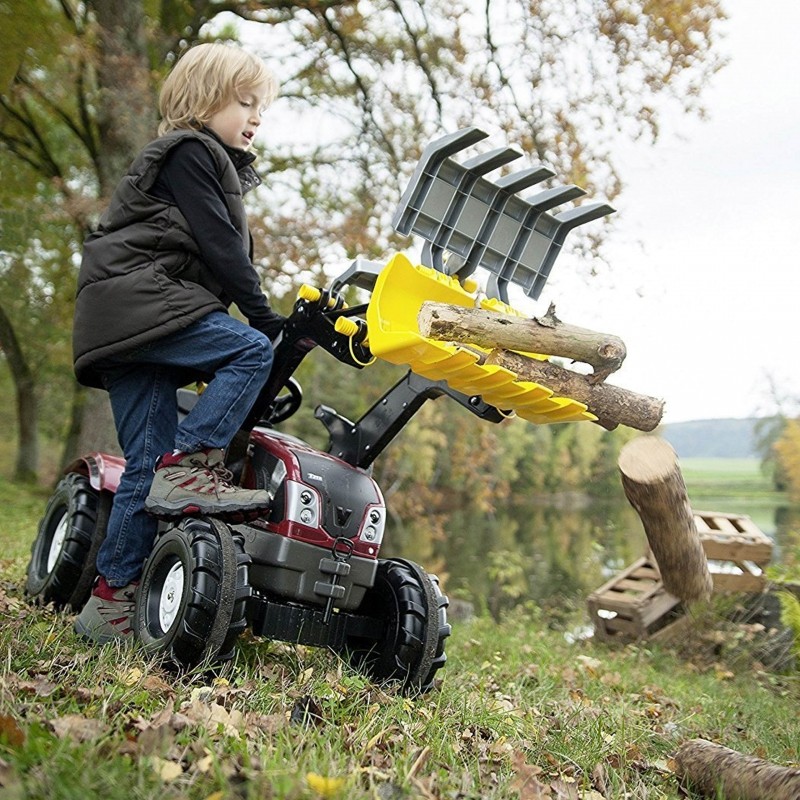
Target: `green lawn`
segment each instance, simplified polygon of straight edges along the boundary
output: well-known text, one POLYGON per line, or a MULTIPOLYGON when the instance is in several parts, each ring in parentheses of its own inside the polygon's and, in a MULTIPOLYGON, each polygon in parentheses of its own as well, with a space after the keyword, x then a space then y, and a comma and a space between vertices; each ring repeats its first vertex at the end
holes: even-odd
MULTIPOLYGON (((175 674, 139 650, 89 646, 74 636, 70 614, 29 605, 23 591, 27 551, 45 500, 42 492, 0 481, 6 524, 0 528, 0 773, 0 797, 57 800, 221 800, 251 798, 400 800, 407 798, 536 798, 600 800, 634 797, 674 800, 683 796, 670 756, 682 742, 699 736, 785 766, 800 763, 800 677, 767 670, 762 659, 765 632, 724 622, 719 609, 699 612, 678 643, 608 646, 555 631, 535 607, 524 604, 498 621, 487 616, 454 623, 442 685, 424 697, 405 697, 393 686, 376 686, 331 653, 242 637, 235 660, 214 673, 175 674)), ((585 626, 585 615, 579 614, 571 624, 585 626)))
POLYGON ((760 459, 685 458, 680 460, 680 467, 690 496, 747 496, 757 499, 771 498, 777 501, 781 497, 774 489, 770 476, 762 471, 760 459))

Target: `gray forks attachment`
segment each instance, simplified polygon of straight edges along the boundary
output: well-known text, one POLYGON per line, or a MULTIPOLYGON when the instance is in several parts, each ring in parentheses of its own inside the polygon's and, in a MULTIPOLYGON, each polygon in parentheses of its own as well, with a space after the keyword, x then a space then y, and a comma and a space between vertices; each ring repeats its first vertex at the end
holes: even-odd
POLYGON ((508 283, 518 284, 529 298, 538 299, 567 235, 574 228, 612 213, 614 209, 605 202, 588 203, 551 215, 550 210, 585 195, 584 190, 572 184, 543 190, 524 200, 517 193, 555 175, 543 165, 530 167, 491 181, 484 175, 522 156, 520 151, 508 147, 500 148, 459 163, 450 157, 489 135, 474 126, 445 136, 432 142, 425 148, 393 218, 392 225, 400 234, 415 234, 426 240, 421 257, 424 264, 448 275, 468 278, 480 265, 490 273, 486 293, 508 303, 508 283))

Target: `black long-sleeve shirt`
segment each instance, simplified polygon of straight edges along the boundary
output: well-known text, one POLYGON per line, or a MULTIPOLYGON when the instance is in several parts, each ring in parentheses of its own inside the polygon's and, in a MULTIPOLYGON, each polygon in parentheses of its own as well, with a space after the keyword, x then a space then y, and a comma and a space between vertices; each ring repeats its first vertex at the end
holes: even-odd
POLYGON ((215 163, 211 154, 201 142, 189 139, 173 148, 166 158, 150 191, 161 199, 176 205, 189 224, 201 258, 219 283, 225 293, 237 306, 252 326, 271 338, 275 338, 285 319, 271 309, 260 286, 257 274, 247 253, 248 242, 243 246, 241 236, 230 220, 223 190, 215 168, 215 163))

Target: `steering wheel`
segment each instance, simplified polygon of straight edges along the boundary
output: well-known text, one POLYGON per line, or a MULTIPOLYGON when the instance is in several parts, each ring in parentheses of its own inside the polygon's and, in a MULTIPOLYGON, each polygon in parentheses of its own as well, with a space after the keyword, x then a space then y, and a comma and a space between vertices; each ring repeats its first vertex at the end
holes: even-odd
POLYGON ((296 413, 302 404, 303 396, 302 388, 297 380, 293 377, 289 377, 284 387, 286 391, 278 395, 273 402, 271 412, 265 421, 270 424, 276 424, 289 418, 296 413))

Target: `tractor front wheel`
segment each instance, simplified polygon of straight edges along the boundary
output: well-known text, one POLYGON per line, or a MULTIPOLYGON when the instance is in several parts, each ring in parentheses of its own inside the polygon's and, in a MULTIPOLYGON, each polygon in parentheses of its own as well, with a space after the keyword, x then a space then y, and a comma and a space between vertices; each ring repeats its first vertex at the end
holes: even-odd
POLYGON ((246 625, 245 612, 246 599, 250 591, 248 581, 248 556, 244 553, 241 538, 234 535, 222 521, 201 517, 183 519, 160 535, 144 567, 136 607, 134 631, 147 650, 163 655, 166 661, 186 670, 204 662, 211 664, 232 657, 235 640, 246 625))
POLYGON ((444 643, 451 630, 446 614, 448 601, 439 588, 438 578, 426 572, 414 562, 402 559, 386 559, 379 562, 374 586, 367 591, 359 612, 382 621, 384 627, 380 640, 370 641, 353 637, 348 644, 348 653, 352 665, 379 681, 400 681, 405 691, 412 693, 426 692, 433 687, 435 674, 445 665, 444 643))

